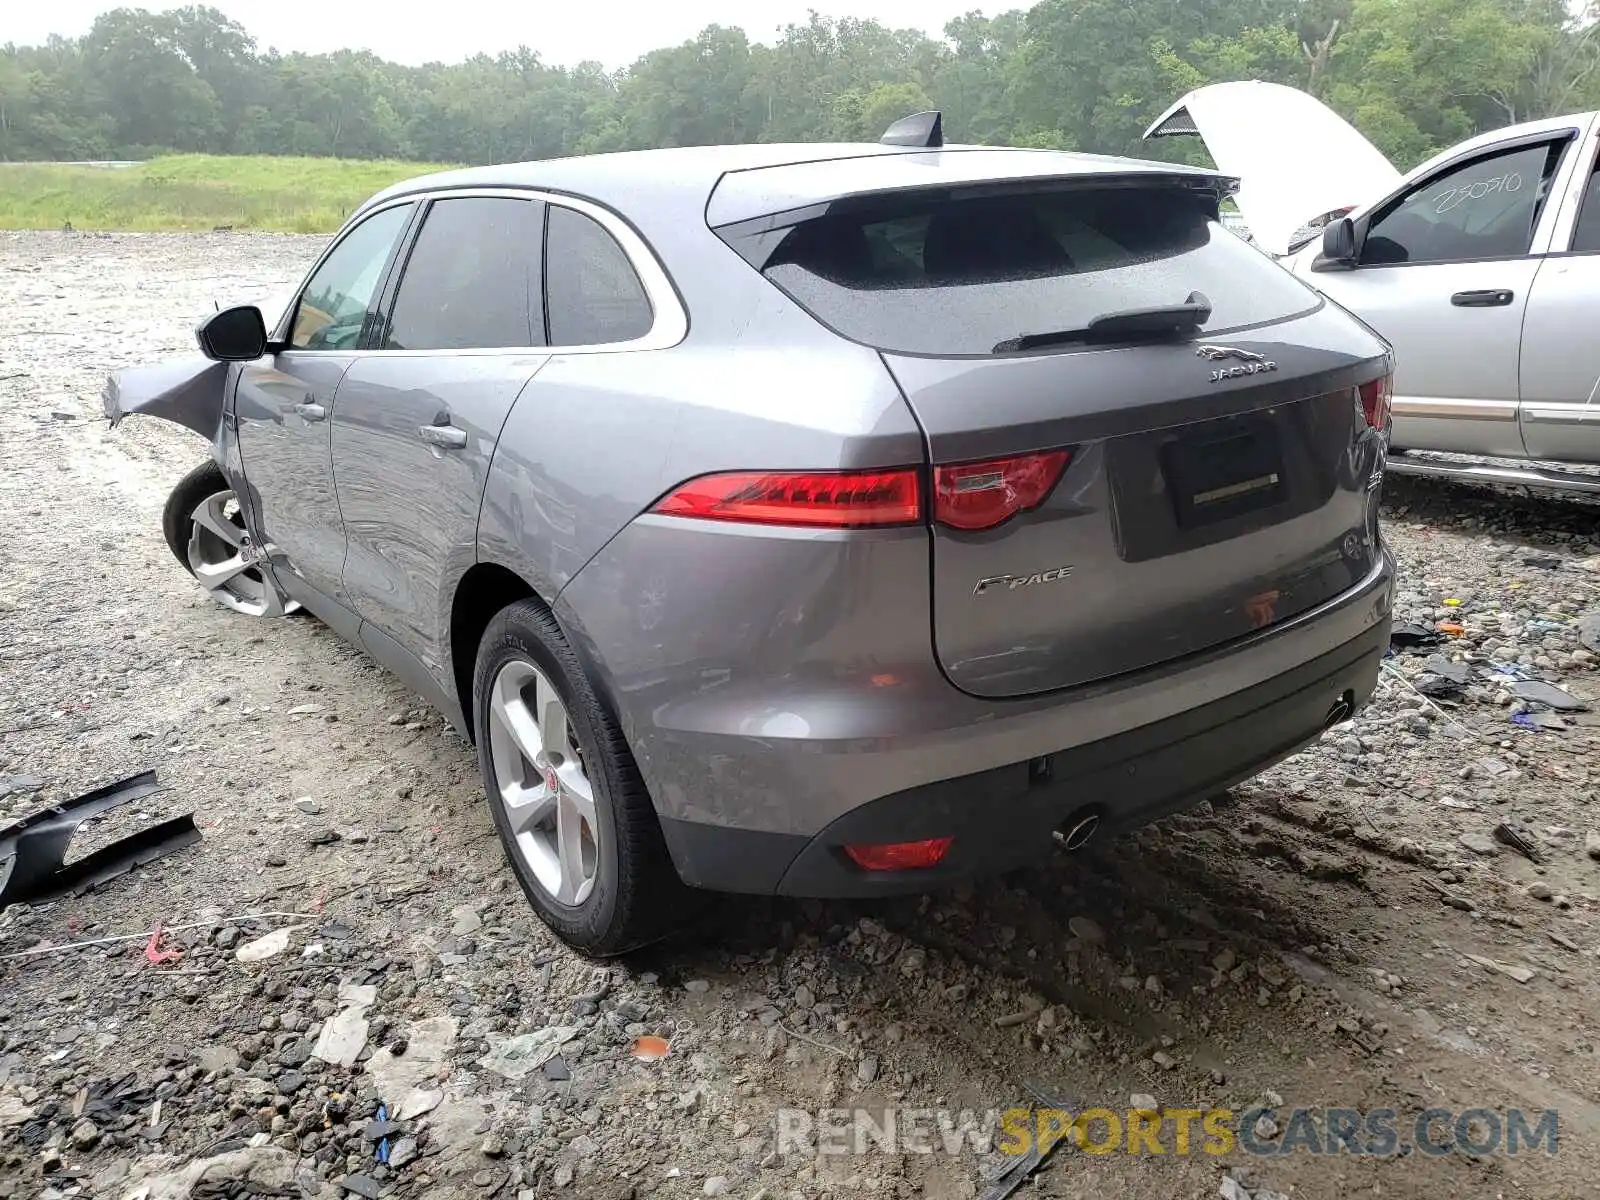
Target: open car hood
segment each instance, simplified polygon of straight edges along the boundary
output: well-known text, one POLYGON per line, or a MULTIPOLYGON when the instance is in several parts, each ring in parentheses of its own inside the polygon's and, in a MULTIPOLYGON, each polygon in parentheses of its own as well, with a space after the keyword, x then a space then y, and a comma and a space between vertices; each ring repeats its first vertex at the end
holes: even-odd
POLYGON ((1313 96, 1294 88, 1258 80, 1208 85, 1186 94, 1151 124, 1143 137, 1200 136, 1219 170, 1242 181, 1234 199, 1257 245, 1275 255, 1287 254, 1296 233, 1334 212, 1362 206, 1381 198, 1403 178, 1400 172, 1358 131, 1313 96))

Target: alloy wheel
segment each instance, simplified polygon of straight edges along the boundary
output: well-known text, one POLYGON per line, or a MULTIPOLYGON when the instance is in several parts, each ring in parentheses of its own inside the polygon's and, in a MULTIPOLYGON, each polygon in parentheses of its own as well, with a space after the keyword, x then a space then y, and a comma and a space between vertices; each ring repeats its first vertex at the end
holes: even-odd
POLYGON ((230 489, 208 495, 189 513, 190 529, 186 552, 187 563, 194 576, 220 604, 247 615, 264 617, 274 606, 275 595, 268 587, 253 556, 247 553, 248 538, 237 498, 230 489))
POLYGON ((516 854, 541 889, 558 904, 569 907, 581 906, 593 891, 599 864, 599 831, 594 790, 566 706, 549 678, 530 662, 519 660, 505 664, 494 677, 488 700, 488 730, 494 792, 504 812, 516 854))

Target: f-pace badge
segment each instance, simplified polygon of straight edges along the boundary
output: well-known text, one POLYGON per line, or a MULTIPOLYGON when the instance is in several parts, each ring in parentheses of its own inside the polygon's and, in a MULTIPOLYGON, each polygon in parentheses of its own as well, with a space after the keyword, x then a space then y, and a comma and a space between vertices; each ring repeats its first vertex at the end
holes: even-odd
POLYGON ((1210 382, 1215 383, 1226 379, 1239 378, 1278 370, 1278 364, 1257 353, 1234 347, 1203 345, 1196 349, 1197 356, 1211 361, 1240 360, 1241 366, 1218 368, 1211 373, 1210 382))
POLYGON ((1069 576, 1073 569, 1069 564, 1054 569, 1028 574, 1009 574, 993 576, 981 580, 974 586, 973 595, 978 596, 1002 589, 1012 591, 1031 586, 1056 582, 1069 576))

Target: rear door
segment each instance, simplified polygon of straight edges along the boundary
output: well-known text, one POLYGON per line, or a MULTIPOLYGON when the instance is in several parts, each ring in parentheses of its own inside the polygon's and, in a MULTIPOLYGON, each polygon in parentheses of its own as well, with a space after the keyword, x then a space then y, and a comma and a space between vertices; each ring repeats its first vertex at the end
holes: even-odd
POLYGON ((332 458, 348 546, 343 572, 344 586, 360 616, 390 641, 368 647, 416 684, 416 663, 434 685, 450 690, 447 636, 452 583, 475 561, 477 520, 489 464, 505 418, 526 383, 547 359, 542 290, 543 201, 514 193, 449 195, 430 200, 388 295, 370 348, 358 356, 342 382, 332 426, 332 458), (414 661, 396 662, 395 643, 414 661))
POLYGON ((340 383, 356 356, 377 305, 379 292, 415 205, 403 203, 376 211, 345 232, 315 267, 277 332, 283 349, 242 368, 234 400, 240 453, 264 545, 279 582, 290 595, 331 621, 337 616, 319 596, 350 607, 339 583, 345 554, 345 533, 335 493, 331 463, 329 422, 340 383))
POLYGON ((994 185, 850 198, 781 232, 755 220, 742 251, 801 306, 842 335, 878 348, 925 433, 931 468, 934 642, 944 672, 960 688, 985 697, 1015 696, 1086 683, 1195 653, 1244 636, 1336 597, 1367 577, 1377 562, 1376 509, 1382 438, 1364 414, 1360 385, 1377 428, 1385 423, 1379 379, 1389 368, 1381 341, 1217 222, 1217 192, 1203 180, 1106 175, 1008 189, 994 185), (1210 310, 1200 329, 1151 339, 1088 333, 1095 319, 1198 301, 1210 310))
POLYGON ((1524 449, 1517 419, 1520 346, 1528 300, 1553 223, 1555 204, 1547 204, 1570 134, 1520 138, 1446 163, 1374 210, 1356 267, 1317 269, 1308 277, 1316 287, 1364 319, 1393 344, 1396 357, 1393 446, 1520 457, 1524 449))
POLYGON ((1530 292, 1522 343, 1519 417, 1524 447, 1531 458, 1600 464, 1600 340, 1594 333, 1600 322, 1600 165, 1596 153, 1598 138, 1591 132, 1585 139, 1583 153, 1576 163, 1572 185, 1564 189, 1566 200, 1553 240, 1555 251, 1546 257, 1530 292))

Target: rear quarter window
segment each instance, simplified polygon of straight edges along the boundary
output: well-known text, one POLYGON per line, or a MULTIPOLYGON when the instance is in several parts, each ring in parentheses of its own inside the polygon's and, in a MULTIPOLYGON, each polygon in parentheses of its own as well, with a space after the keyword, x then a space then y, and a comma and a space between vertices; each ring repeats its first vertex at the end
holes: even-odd
POLYGON ((1317 294, 1222 226, 1205 198, 1177 188, 1078 187, 1003 195, 896 197, 857 204, 792 226, 758 265, 766 277, 824 324, 851 339, 888 351, 929 355, 988 355, 999 343, 1027 334, 1082 328, 1099 316, 1128 309, 1180 304, 1194 291, 1202 292, 1214 308, 1202 336, 1283 319, 1315 309, 1317 294))

